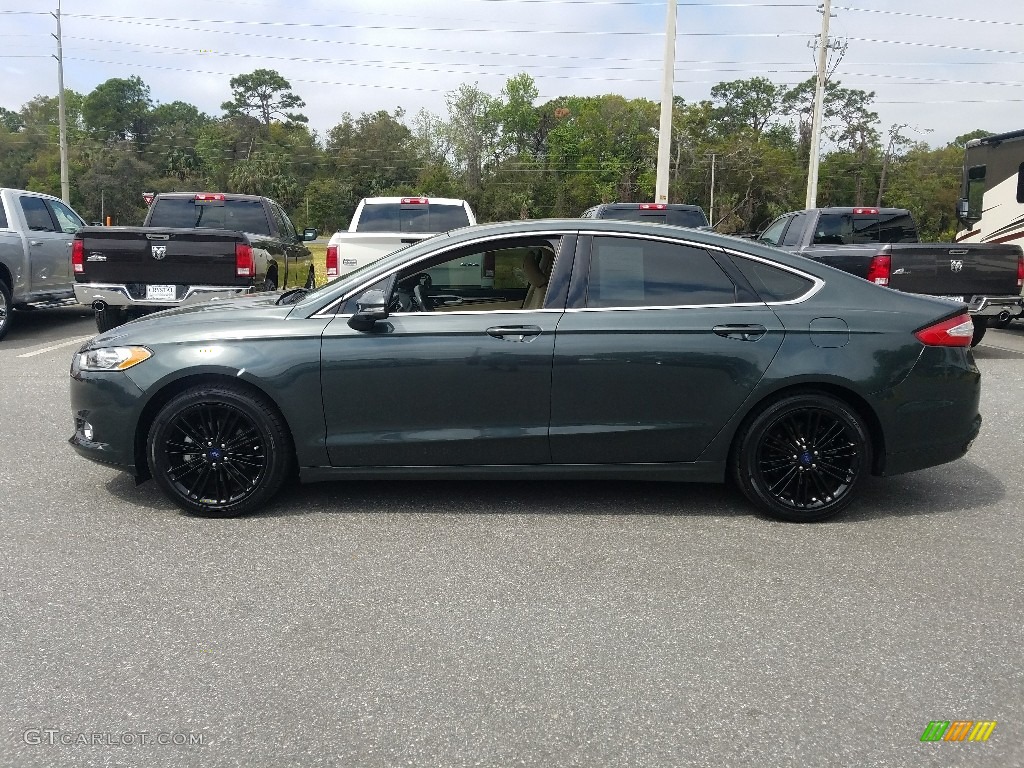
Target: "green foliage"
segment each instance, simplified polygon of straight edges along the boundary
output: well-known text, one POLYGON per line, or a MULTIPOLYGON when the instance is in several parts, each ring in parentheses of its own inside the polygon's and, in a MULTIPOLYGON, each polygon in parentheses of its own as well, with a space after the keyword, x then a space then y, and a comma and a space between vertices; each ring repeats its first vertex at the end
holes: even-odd
POLYGON ((300 113, 287 111, 305 106, 305 102, 291 91, 290 83, 276 71, 260 68, 250 73, 233 77, 230 81, 233 99, 220 105, 228 117, 244 114, 258 117, 268 130, 274 117, 282 118, 285 123, 307 123, 309 118, 300 113))
POLYGON ((82 115, 86 127, 98 141, 115 143, 131 139, 138 144, 145 143, 150 126, 149 115, 152 108, 150 89, 137 75, 127 79, 112 78, 99 85, 86 97, 82 106, 82 115))

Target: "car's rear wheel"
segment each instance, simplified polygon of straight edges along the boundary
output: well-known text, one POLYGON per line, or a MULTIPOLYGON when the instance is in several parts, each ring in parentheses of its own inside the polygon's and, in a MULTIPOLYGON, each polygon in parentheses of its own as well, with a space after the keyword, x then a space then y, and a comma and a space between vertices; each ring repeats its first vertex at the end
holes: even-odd
POLYGON ((745 495, 763 511, 773 517, 790 522, 809 522, 822 520, 837 514, 854 499, 856 489, 871 467, 871 442, 866 426, 858 414, 844 402, 825 394, 805 393, 789 396, 772 403, 747 423, 739 435, 732 460, 734 478, 745 495))
POLYGON ((10 322, 10 317, 12 298, 10 290, 4 281, 0 279, 0 339, 4 338, 8 331, 10 322))
POLYGON ((150 472, 167 496, 188 512, 205 517, 232 517, 257 511, 277 492, 288 474, 292 461, 292 441, 283 419, 273 405, 259 394, 227 385, 204 385, 187 390, 174 397, 160 410, 149 431, 147 449, 150 472))
POLYGON ((95 321, 98 332, 103 333, 125 323, 125 314, 121 307, 107 305, 102 309, 94 310, 95 321))

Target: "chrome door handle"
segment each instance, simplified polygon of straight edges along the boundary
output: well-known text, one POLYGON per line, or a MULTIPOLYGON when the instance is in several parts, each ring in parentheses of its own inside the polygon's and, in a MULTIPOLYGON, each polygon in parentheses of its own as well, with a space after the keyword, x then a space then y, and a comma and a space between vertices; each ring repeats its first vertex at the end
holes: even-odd
POLYGON ((717 335, 727 338, 733 338, 745 341, 755 341, 766 333, 767 329, 763 326, 755 324, 728 324, 715 326, 712 331, 717 335))
POLYGON ((489 328, 485 331, 489 336, 509 341, 527 342, 538 336, 542 333, 542 329, 537 326, 498 326, 489 328))

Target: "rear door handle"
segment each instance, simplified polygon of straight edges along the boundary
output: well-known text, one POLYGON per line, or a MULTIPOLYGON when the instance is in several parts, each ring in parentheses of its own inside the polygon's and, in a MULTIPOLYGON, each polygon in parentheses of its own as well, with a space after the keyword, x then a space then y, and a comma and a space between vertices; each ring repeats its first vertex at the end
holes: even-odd
POLYGON ((508 341, 525 342, 531 341, 542 333, 542 329, 537 326, 497 326, 486 329, 486 333, 490 336, 508 341))
POLYGON ((715 326, 712 331, 718 335, 727 338, 732 338, 747 341, 754 341, 758 339, 766 333, 767 329, 763 326, 755 324, 729 324, 715 326))

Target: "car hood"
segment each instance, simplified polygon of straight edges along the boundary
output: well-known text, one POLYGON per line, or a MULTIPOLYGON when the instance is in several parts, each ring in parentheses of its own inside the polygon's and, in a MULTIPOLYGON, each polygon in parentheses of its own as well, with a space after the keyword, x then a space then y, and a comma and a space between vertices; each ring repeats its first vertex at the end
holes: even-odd
POLYGON ((133 343, 145 344, 149 338, 172 338, 186 330, 194 332, 202 328, 202 333, 216 336, 233 326, 252 328, 253 321, 261 320, 265 321, 284 320, 294 309, 294 304, 276 305, 281 293, 262 293, 255 296, 213 300, 170 309, 146 316, 117 327, 95 337, 87 343, 87 348, 133 343))

